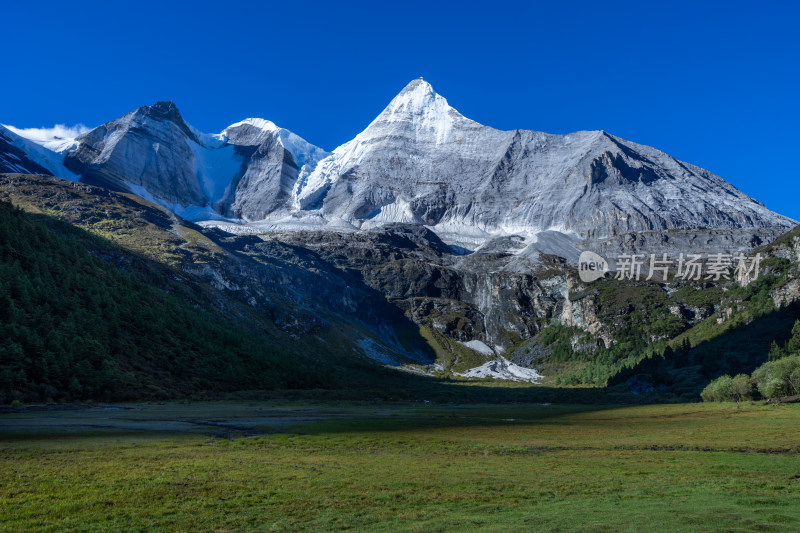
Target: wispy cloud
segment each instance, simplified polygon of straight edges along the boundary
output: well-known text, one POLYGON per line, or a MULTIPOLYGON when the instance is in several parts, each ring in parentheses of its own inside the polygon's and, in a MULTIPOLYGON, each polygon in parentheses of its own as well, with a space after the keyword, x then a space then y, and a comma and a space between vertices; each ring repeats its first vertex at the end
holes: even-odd
POLYGON ((50 128, 18 128, 8 125, 4 126, 18 135, 38 143, 42 143, 55 140, 73 138, 87 132, 91 129, 82 124, 80 124, 70 127, 63 124, 57 124, 50 128))

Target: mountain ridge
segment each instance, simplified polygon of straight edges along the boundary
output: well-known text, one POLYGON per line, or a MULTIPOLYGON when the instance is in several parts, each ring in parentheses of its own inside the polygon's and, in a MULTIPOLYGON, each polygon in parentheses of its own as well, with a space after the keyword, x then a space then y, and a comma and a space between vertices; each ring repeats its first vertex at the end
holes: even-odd
MULTIPOLYGON (((637 233, 682 230, 764 230, 763 241, 775 230, 787 230, 795 222, 772 211, 710 172, 674 158, 654 148, 622 139, 602 130, 557 135, 523 129, 501 130, 480 124, 460 114, 421 77, 405 86, 361 133, 329 153, 265 119, 248 119, 232 124, 218 134, 204 134, 185 121, 172 100, 141 107, 60 145, 62 150, 40 167, 59 173, 50 167, 63 157, 66 177, 132 192, 166 207, 185 219, 238 234, 304 230, 357 231, 395 222, 426 225, 449 243, 473 249, 492 240, 518 234, 529 244, 537 242, 539 234, 560 234, 560 243, 570 243, 566 256, 577 256, 583 243, 612 242, 637 233)), ((39 167, 8 167, 6 171, 42 172, 39 167)), ((43 155, 25 152, 34 165, 43 155)), ((564 252, 562 245, 544 252, 564 252)))

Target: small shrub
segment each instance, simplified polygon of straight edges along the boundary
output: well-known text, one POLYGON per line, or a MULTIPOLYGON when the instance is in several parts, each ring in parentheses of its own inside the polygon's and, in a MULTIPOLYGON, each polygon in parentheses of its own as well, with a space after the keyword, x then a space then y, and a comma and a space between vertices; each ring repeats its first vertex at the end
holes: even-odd
POLYGON ((795 355, 767 362, 753 372, 752 377, 752 381, 756 386, 760 394, 766 398, 772 399, 792 395, 800 394, 800 356, 795 355))
POLYGON ((709 383, 701 393, 701 397, 703 400, 708 402, 713 401, 730 401, 734 399, 733 392, 733 378, 728 375, 723 375, 709 383))

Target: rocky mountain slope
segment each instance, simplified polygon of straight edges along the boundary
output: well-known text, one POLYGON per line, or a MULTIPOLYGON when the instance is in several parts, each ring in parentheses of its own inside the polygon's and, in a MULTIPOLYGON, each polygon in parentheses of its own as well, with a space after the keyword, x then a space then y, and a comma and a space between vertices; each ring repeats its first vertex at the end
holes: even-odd
POLYGON ((230 126, 218 135, 202 134, 186 123, 172 102, 159 102, 151 106, 141 107, 122 117, 92 130, 76 139, 76 146, 65 154, 64 165, 81 177, 84 182, 130 191, 167 206, 187 218, 221 217, 228 216, 243 220, 260 219, 286 201, 288 192, 305 166, 314 164, 327 154, 292 133, 264 120, 250 119, 230 126))
MULTIPOLYGON (((81 183, 42 176, 0 175, 0 196, 29 211, 61 219, 173 270, 175 283, 207 287, 216 306, 244 318, 249 312, 269 321, 280 332, 339 361, 370 361, 432 376, 484 376, 558 384, 609 384, 653 389, 665 375, 685 376, 668 384, 676 394, 694 398, 708 379, 737 365, 749 368, 765 359, 771 341, 792 327, 798 298, 796 240, 791 232, 763 250, 762 278, 745 286, 734 280, 602 280, 582 283, 573 267, 557 256, 544 256, 527 271, 509 267, 520 260, 505 247, 485 247, 470 254, 446 244, 431 230, 414 224, 390 224, 358 232, 298 231, 265 235, 234 235, 188 223, 167 210, 136 197, 81 183), (679 372, 655 373, 646 366, 655 357, 671 361, 672 353, 690 353, 679 372), (708 346, 733 336, 723 353, 708 346), (753 320, 763 325, 757 332, 746 329, 753 320), (745 346, 748 354, 733 357, 745 346)), ((285 344, 284 358, 295 358, 296 346, 285 344)))
POLYGON ((0 404, 14 401, 39 402, 90 400, 134 400, 211 395, 234 391, 322 387, 343 379, 352 385, 352 378, 371 371, 351 356, 339 361, 333 345, 325 358, 318 358, 313 336, 300 340, 276 326, 263 314, 238 301, 233 295, 215 291, 196 276, 180 273, 93 234, 47 216, 27 214, 0 200, 0 404), (290 345, 293 357, 285 357, 290 345))

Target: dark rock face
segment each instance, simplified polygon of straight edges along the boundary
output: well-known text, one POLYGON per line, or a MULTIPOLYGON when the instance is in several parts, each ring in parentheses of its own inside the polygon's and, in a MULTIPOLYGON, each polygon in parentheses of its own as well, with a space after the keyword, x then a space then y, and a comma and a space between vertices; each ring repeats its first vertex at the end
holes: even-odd
POLYGON ((508 355, 508 359, 514 363, 527 368, 534 368, 540 360, 547 357, 552 353, 550 348, 539 343, 532 339, 530 342, 525 343, 519 348, 508 355))
POLYGON ((296 232, 269 237, 311 249, 322 259, 354 279, 375 290, 399 308, 413 321, 460 341, 480 340, 496 348, 507 348, 520 340, 529 338, 536 333, 551 319, 561 314, 567 286, 567 273, 552 268, 557 264, 563 266, 563 262, 555 258, 545 258, 526 273, 502 270, 511 256, 491 253, 465 256, 456 253, 427 228, 414 225, 393 224, 373 231, 346 234, 327 232, 296 232))
POLYGON ((141 113, 152 120, 159 122, 170 122, 178 127, 188 139, 192 140, 199 144, 201 143, 195 134, 184 120, 174 102, 170 101, 161 101, 157 102, 151 106, 145 106, 140 109, 141 113))
POLYGON ((332 319, 344 317, 376 329, 389 324, 401 324, 406 320, 396 306, 389 305, 380 293, 337 270, 308 249, 277 241, 265 241, 255 236, 236 236, 217 230, 206 230, 180 219, 167 210, 143 203, 111 191, 86 184, 51 177, 14 174, 0 174, 0 200, 10 199, 19 204, 57 213, 64 221, 89 229, 112 221, 122 225, 124 233, 138 236, 135 243, 142 248, 134 250, 145 255, 158 255, 163 252, 169 253, 177 273, 188 273, 264 313, 283 328, 297 334, 309 334, 332 319), (185 233, 198 235, 195 245, 181 238, 185 233))
POLYGON ((677 257, 681 253, 709 254, 714 253, 726 253, 735 254, 739 252, 745 253, 766 242, 771 242, 786 231, 781 227, 757 228, 705 229, 688 230, 653 231, 620 235, 609 238, 577 243, 580 249, 593 251, 608 259, 612 260, 622 254, 644 253, 667 254, 671 257, 677 257))

